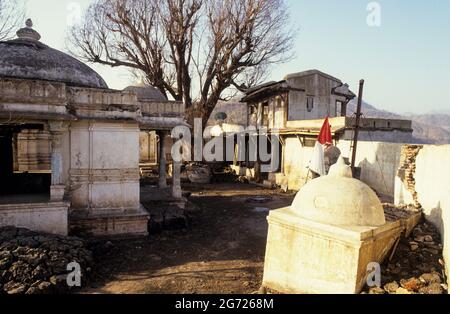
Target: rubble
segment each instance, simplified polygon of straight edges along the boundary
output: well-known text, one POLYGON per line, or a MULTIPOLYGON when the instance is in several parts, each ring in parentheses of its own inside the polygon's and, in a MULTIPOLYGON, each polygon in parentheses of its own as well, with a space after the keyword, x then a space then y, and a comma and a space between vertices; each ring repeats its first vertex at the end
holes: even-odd
POLYGON ((198 163, 191 163, 187 165, 186 166, 186 170, 187 176, 190 182, 194 183, 203 184, 207 184, 211 182, 212 174, 210 167, 206 164, 198 163))
POLYGON ((65 237, 34 232, 26 229, 11 227, 4 227, 0 229, 0 294, 32 294, 55 293, 63 293, 67 292, 69 288, 66 282, 66 277, 69 272, 67 269, 68 264, 72 262, 77 262, 81 267, 82 284, 88 279, 92 268, 93 260, 91 251, 87 249, 83 240, 75 237, 65 237))
POLYGON ((442 257, 442 245, 440 242, 440 236, 436 228, 430 224, 425 222, 420 224, 414 229, 409 237, 401 239, 391 261, 387 261, 382 266, 381 283, 381 287, 367 287, 363 293, 376 294, 442 294, 446 292, 447 288, 443 262, 442 257))

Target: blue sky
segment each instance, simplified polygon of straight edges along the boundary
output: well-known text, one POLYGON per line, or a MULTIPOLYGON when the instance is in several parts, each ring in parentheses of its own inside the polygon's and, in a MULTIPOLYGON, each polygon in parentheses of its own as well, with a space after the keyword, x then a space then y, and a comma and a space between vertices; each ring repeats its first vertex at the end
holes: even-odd
MULTIPOLYGON (((405 112, 422 113, 432 111, 450 111, 450 0, 386 0, 376 1, 380 8, 380 25, 371 27, 367 23, 367 5, 373 1, 363 0, 287 0, 292 20, 295 24, 298 32, 295 42, 296 59, 273 69, 270 79, 280 80, 288 73, 316 68, 335 76, 348 83, 355 92, 359 81, 363 77, 366 82, 364 96, 365 100, 379 108, 400 113, 405 112)), ((26 0, 27 15, 33 19, 36 30, 42 34, 42 41, 57 49, 64 50, 67 25, 77 17, 79 9, 83 10, 90 4, 90 0, 26 0)), ((131 78, 126 69, 114 69, 103 66, 90 65, 103 76, 111 88, 121 89, 129 85, 131 78)))

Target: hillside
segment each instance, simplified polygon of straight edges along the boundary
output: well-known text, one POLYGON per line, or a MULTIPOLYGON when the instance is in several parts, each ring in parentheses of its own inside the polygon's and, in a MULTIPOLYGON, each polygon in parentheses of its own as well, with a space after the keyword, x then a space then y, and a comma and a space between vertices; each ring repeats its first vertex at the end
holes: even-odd
MULTIPOLYGON (((362 111, 365 117, 370 118, 382 118, 403 119, 412 120, 413 124, 413 137, 415 143, 428 144, 450 144, 450 114, 440 114, 436 113, 424 114, 404 114, 402 115, 379 109, 363 101, 362 111)), ((348 107, 348 112, 351 113, 356 111, 356 100, 353 100, 348 107)))

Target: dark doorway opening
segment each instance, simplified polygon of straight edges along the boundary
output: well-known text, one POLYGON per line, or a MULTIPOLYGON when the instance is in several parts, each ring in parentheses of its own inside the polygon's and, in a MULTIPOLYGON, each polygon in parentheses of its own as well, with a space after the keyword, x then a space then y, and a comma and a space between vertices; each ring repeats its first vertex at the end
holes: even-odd
POLYGON ((14 136, 24 127, 10 126, 1 126, 0 131, 0 197, 16 195, 46 194, 50 196, 51 174, 49 173, 32 173, 24 172, 20 173, 14 171, 14 161, 16 152, 14 146, 14 136))

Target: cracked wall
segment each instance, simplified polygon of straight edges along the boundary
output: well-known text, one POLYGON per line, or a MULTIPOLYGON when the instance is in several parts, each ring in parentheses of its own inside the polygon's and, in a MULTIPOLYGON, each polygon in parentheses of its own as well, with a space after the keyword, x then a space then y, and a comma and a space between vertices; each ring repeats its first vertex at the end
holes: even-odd
POLYGON ((447 274, 449 273, 450 253, 450 151, 450 145, 442 145, 438 146, 430 145, 405 145, 402 149, 402 161, 396 178, 395 193, 395 204, 411 204, 422 208, 426 219, 432 223, 439 229, 444 247, 443 253, 446 264, 447 274))

